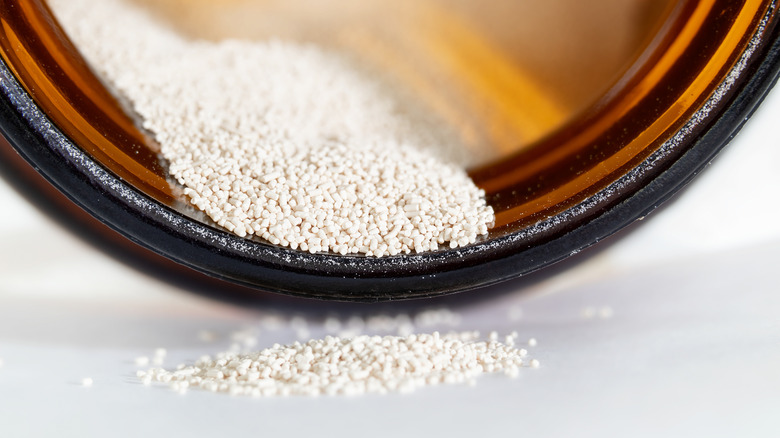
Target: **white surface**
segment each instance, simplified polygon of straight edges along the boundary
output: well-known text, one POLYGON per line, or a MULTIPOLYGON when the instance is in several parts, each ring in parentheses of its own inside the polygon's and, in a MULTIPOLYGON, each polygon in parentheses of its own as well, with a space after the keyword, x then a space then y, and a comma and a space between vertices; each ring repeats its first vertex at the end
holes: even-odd
MULTIPOLYGON (((0 221, 0 436, 134 437, 144 434, 180 436, 283 435, 294 436, 342 433, 355 436, 522 436, 583 436, 780 437, 780 289, 776 275, 780 260, 780 226, 778 222, 780 139, 775 120, 780 119, 780 93, 775 93, 726 151, 678 199, 640 224, 612 245, 552 275, 543 274, 448 299, 389 305, 351 305, 263 298, 251 306, 221 302, 181 290, 123 266, 75 238, 25 203, 1 181, 0 200, 5 212, 0 221), (221 350, 229 344, 229 333, 247 327, 263 329, 258 347, 296 339, 287 325, 272 331, 269 320, 305 315, 315 337, 323 334, 322 320, 327 315, 415 312, 428 307, 449 307, 463 315, 458 329, 519 331, 521 338, 537 337, 539 345, 530 352, 541 360, 541 369, 524 369, 516 380, 494 375, 481 378, 476 387, 448 386, 425 388, 413 394, 346 398, 249 399, 194 391, 182 396, 162 387, 143 387, 135 377, 134 357, 153 354, 155 347, 168 348, 167 367, 221 350), (613 318, 584 318, 584 308, 611 306, 613 318), (199 330, 210 329, 221 336, 213 344, 197 340, 199 330), (88 376, 95 381, 89 389, 79 383, 88 376), (509 318, 520 307, 522 319, 509 318)), ((450 330, 451 326, 420 328, 450 330)))

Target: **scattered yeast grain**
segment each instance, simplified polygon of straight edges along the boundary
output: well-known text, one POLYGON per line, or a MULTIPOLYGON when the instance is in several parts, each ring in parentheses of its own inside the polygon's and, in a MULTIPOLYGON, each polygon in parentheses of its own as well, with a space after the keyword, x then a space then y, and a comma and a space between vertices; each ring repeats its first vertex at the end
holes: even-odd
POLYGON ((614 314, 614 312, 612 308, 608 306, 604 306, 599 310, 598 315, 601 319, 611 319, 614 314))
POLYGON ((592 319, 596 317, 603 319, 609 319, 613 317, 614 311, 611 307, 607 306, 598 307, 594 306, 589 306, 582 309, 581 316, 586 319, 592 319))
MULTIPOLYGON (((355 395, 367 393, 410 392, 422 386, 442 384, 474 384, 475 377, 487 373, 501 373, 515 378, 524 364, 523 357, 526 352, 493 340, 481 341, 477 332, 467 332, 443 334, 434 332, 430 334, 414 334, 407 336, 373 336, 363 335, 348 339, 329 336, 304 343, 296 342, 290 345, 275 345, 262 351, 247 353, 227 352, 198 360, 195 364, 172 370, 153 368, 137 374, 144 384, 154 381, 168 384, 174 390, 181 392, 188 389, 195 389, 256 397, 285 396, 355 395)), ((532 360, 530 366, 538 367, 538 361, 532 360)))
POLYGON ((218 336, 215 332, 208 330, 200 330, 197 334, 198 341, 199 340, 203 342, 214 342, 218 337, 218 336))
POLYGON ((508 317, 510 321, 516 321, 522 319, 523 314, 522 307, 518 306, 519 305, 515 305, 511 307, 510 306, 508 313, 508 317))
POLYGON ((595 317, 597 313, 597 309, 595 307, 591 306, 587 306, 581 310, 581 316, 586 319, 591 319, 595 317))

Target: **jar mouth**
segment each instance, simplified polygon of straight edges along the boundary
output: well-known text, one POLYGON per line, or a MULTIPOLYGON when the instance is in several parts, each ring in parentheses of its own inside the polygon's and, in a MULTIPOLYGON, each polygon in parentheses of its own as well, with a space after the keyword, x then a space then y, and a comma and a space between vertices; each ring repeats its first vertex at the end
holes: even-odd
POLYGON ((735 134, 777 79, 780 54, 776 1, 686 1, 666 9, 629 64, 592 102, 540 136, 495 160, 470 170, 470 174, 496 212, 496 223, 487 237, 468 247, 433 252, 379 258, 305 253, 235 236, 215 226, 189 206, 170 180, 153 144, 87 66, 41 0, 17 1, 0 5, 3 21, 0 36, 3 135, 38 171, 77 204, 132 241, 188 267, 223 280, 275 292, 329 299, 395 299, 431 296, 471 289, 526 274, 565 258, 601 240, 648 213, 688 182, 735 134))

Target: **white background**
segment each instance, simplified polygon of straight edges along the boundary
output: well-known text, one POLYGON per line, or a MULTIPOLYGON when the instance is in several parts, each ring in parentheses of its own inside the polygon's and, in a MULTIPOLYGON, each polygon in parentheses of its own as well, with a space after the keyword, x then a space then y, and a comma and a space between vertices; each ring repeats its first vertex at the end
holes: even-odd
POLYGON ((37 211, 0 180, 0 369, 0 436, 178 436, 284 435, 422 436, 585 436, 780 437, 780 234, 778 198, 780 151, 780 93, 775 92, 727 149, 678 198, 637 225, 558 268, 486 290, 469 292, 452 298, 388 305, 337 304, 261 296, 253 303, 234 303, 181 289, 127 267, 86 244, 37 211), (167 367, 223 350, 230 342, 230 333, 247 328, 260 330, 259 347, 296 340, 289 323, 273 330, 271 322, 299 315, 305 317, 312 336, 324 335, 323 320, 327 315, 414 314, 425 309, 446 307, 461 315, 461 324, 418 327, 419 331, 444 330, 518 331, 522 341, 534 336, 540 343, 530 351, 543 365, 538 369, 523 369, 518 378, 483 376, 476 386, 425 387, 412 394, 358 397, 253 399, 193 391, 181 396, 161 386, 144 387, 135 376, 134 357, 152 354, 156 347, 168 348, 167 367), (583 310, 611 308, 612 318, 584 317, 583 310), (200 340, 197 332, 206 329, 219 335, 213 343, 200 340), (79 385, 86 376, 95 380, 90 388, 79 385))

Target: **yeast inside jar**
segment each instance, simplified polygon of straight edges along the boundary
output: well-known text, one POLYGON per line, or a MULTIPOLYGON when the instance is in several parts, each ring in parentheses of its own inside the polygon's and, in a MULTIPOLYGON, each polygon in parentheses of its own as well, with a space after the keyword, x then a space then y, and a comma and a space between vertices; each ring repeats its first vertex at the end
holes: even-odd
POLYGON ((598 101, 628 69, 651 43, 663 25, 676 12, 674 0, 605 0, 592 4, 566 0, 546 3, 499 0, 486 4, 473 0, 402 0, 391 2, 376 0, 341 0, 326 3, 307 0, 266 1, 254 0, 134 0, 187 36, 215 41, 232 38, 255 40, 275 39, 309 43, 355 55, 362 62, 405 86, 432 111, 457 129, 466 145, 479 151, 480 161, 474 164, 485 164, 512 154, 544 138, 598 101))

